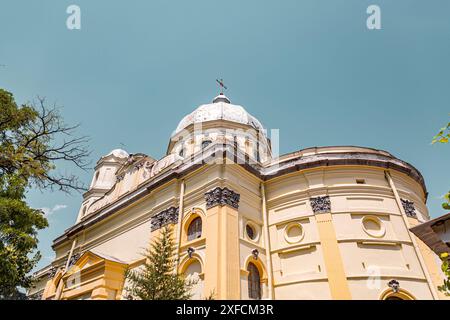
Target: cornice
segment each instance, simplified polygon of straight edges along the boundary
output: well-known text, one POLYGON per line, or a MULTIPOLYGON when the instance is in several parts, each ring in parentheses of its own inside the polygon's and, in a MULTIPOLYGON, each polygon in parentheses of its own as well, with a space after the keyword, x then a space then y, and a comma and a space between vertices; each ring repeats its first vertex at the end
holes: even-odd
POLYGON ((56 247, 72 236, 92 225, 126 207, 131 203, 143 197, 159 187, 174 179, 179 179, 209 163, 213 163, 218 159, 232 161, 246 170, 262 181, 267 181, 297 171, 307 170, 312 168, 336 166, 365 166, 382 168, 386 170, 394 170, 405 174, 420 184, 426 196, 427 192, 423 177, 418 170, 408 163, 396 158, 385 152, 367 148, 369 152, 334 152, 306 155, 302 155, 301 149, 296 156, 291 156, 288 160, 266 166, 250 163, 239 155, 233 156, 234 147, 227 144, 214 144, 200 157, 190 158, 178 163, 169 170, 164 170, 146 182, 142 183, 140 187, 116 200, 112 203, 100 209, 65 231, 64 234, 54 240, 52 247, 56 247))

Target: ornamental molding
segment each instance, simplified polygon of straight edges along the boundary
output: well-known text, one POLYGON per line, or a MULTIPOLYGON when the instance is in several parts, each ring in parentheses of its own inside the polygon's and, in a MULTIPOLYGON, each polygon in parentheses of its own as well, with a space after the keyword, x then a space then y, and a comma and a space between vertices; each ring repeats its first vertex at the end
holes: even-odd
POLYGON ((77 262, 81 255, 81 253, 75 253, 77 254, 73 254, 70 258, 68 266, 68 269, 77 262))
POLYGON ((48 279, 53 279, 57 272, 58 268, 56 267, 51 267, 51 268, 48 275, 48 279))
POLYGON ((417 218, 417 215, 415 209, 414 202, 405 199, 401 199, 401 202, 405 212, 407 216, 415 218, 417 218))
POLYGON ((191 247, 190 246, 187 250, 188 257, 191 258, 192 258, 193 254, 195 251, 195 249, 191 247))
POLYGON ((398 293, 400 288, 400 285, 398 281, 394 279, 393 279, 388 282, 388 287, 390 287, 394 293, 398 293))
POLYGON ((252 251, 252 255, 254 260, 258 260, 259 253, 258 249, 253 249, 252 251))
POLYGON ((152 176, 151 175, 152 167, 158 162, 156 161, 152 161, 154 162, 149 161, 145 161, 145 163, 143 165, 143 178, 146 179, 152 176))
POLYGON ((151 231, 154 231, 159 229, 169 224, 175 224, 178 222, 179 208, 175 207, 171 207, 167 209, 166 209, 155 215, 151 218, 151 231))
POLYGON ((221 187, 217 187, 212 190, 205 193, 206 207, 208 209, 217 206, 223 206, 227 205, 233 208, 238 209, 239 205, 240 195, 237 193, 231 190, 226 187, 222 188, 221 187))
POLYGON ((133 172, 139 171, 142 167, 143 169, 145 162, 143 161, 139 161, 141 162, 137 162, 136 165, 135 163, 132 169, 132 173, 133 172))
POLYGON ((330 198, 329 196, 325 196, 319 197, 321 196, 317 197, 314 197, 310 198, 310 203, 313 210, 314 214, 327 213, 331 212, 331 203, 330 198))

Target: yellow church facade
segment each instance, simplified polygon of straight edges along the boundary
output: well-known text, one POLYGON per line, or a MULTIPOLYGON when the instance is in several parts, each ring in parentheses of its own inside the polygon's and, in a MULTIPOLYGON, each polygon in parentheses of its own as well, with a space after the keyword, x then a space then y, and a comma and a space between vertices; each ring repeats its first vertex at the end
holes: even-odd
POLYGON ((197 280, 192 292, 194 300, 212 296, 217 299, 437 299, 444 298, 436 289, 443 279, 434 253, 408 230, 412 227, 430 219, 426 205, 427 193, 423 177, 416 168, 385 151, 353 146, 314 147, 275 157, 274 144, 268 137, 261 123, 238 105, 234 105, 225 95, 221 94, 209 104, 202 105, 182 119, 170 138, 166 156, 158 161, 144 154, 130 154, 117 148, 98 161, 89 190, 84 194, 77 221, 53 242, 55 258, 51 265, 37 274, 37 286, 29 293, 44 299, 128 299, 123 271, 140 267, 145 261, 142 254, 165 225, 172 228, 176 243, 177 269, 183 275, 197 280))

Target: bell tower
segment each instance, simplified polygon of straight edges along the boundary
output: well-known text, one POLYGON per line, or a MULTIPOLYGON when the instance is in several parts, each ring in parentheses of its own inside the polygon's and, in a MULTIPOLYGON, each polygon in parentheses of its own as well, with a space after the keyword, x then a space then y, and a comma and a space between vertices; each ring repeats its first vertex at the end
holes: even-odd
POLYGON ((100 158, 96 164, 94 174, 88 191, 83 194, 83 202, 78 215, 77 222, 79 221, 87 214, 89 207, 93 202, 101 197, 115 185, 116 181, 116 173, 121 166, 125 163, 129 156, 127 152, 121 149, 115 149, 106 155, 100 158))

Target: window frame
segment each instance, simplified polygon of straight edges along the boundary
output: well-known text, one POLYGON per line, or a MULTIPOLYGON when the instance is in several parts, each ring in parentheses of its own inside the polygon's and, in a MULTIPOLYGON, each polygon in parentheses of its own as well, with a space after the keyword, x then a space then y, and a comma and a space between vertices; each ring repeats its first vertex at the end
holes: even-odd
POLYGON ((193 240, 201 238, 202 234, 202 218, 199 216, 197 216, 191 220, 188 226, 187 231, 187 241, 193 241, 193 240))

